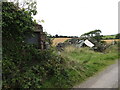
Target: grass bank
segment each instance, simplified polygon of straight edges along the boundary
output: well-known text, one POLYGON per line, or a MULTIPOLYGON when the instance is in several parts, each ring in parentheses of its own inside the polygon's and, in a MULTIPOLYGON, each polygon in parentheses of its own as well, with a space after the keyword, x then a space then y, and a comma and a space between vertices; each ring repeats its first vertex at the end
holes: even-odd
POLYGON ((96 52, 95 52, 89 48, 77 48, 70 46, 65 48, 65 49, 62 53, 61 51, 61 55, 64 59, 65 57, 66 62, 64 66, 64 72, 60 73, 58 73, 54 76, 44 83, 43 88, 54 88, 52 87, 57 88, 71 88, 76 85, 79 84, 85 80, 89 77, 96 74, 98 72, 105 68, 105 67, 114 63, 115 63, 115 62, 118 58, 118 49, 117 45, 115 46, 116 45, 109 47, 104 53, 96 52))
POLYGON ((70 70, 69 72, 71 79, 71 84, 74 85, 80 83, 89 77, 95 74, 103 69, 107 66, 112 64, 115 63, 115 62, 118 58, 118 47, 114 45, 114 46, 109 47, 104 53, 96 52, 93 51, 86 47, 87 48, 77 48, 70 46, 65 48, 65 51, 60 54, 64 57, 70 58, 67 60, 69 60, 67 65, 66 67, 70 70))
POLYGON ((22 54, 19 55, 23 57, 12 59, 7 58, 9 57, 4 57, 3 64, 3 79, 2 84, 3 82, 3 88, 7 89, 10 88, 28 88, 32 90, 34 88, 71 88, 77 84, 81 83, 83 81, 89 77, 96 74, 96 72, 97 72, 103 69, 107 66, 115 62, 115 61, 118 57, 118 47, 116 46, 112 46, 107 49, 104 53, 95 52, 89 48, 77 48, 70 46, 68 47, 66 47, 64 51, 60 53, 60 55, 56 54, 59 53, 53 49, 42 51, 37 50, 32 47, 26 47, 28 52, 30 53, 27 52, 25 57, 24 58, 22 54), (8 78, 11 77, 13 78, 8 78))

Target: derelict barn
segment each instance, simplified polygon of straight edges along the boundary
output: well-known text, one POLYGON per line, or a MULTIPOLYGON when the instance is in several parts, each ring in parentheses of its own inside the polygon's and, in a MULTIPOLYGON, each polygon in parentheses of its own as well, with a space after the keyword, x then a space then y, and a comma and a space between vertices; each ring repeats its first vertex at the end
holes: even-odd
POLYGON ((33 44, 37 46, 37 48, 42 50, 45 49, 46 49, 46 37, 47 39, 45 32, 43 32, 43 28, 42 25, 37 24, 36 23, 35 28, 33 35, 27 36, 25 42, 29 44, 33 44))

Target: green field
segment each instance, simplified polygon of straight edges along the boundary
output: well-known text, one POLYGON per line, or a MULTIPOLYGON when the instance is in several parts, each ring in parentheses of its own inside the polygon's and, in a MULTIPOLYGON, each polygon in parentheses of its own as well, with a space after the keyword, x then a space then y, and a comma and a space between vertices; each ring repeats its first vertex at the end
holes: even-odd
POLYGON ((106 35, 101 38, 103 39, 115 39, 116 37, 116 35, 106 35))

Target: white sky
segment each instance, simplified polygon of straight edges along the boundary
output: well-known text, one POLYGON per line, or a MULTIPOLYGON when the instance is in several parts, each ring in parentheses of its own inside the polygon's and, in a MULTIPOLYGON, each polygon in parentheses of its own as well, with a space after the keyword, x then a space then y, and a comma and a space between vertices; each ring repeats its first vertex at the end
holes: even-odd
POLYGON ((120 1, 120 0, 37 0, 37 9, 38 13, 34 18, 38 20, 42 20, 42 19, 46 22, 40 24, 42 24, 43 25, 44 31, 48 32, 49 34, 56 35, 54 34, 62 35, 79 36, 84 33, 88 32, 92 30, 99 29, 101 30, 103 35, 117 34, 118 32, 118 1, 120 1))
POLYGON ((101 30, 103 35, 107 35, 116 34, 118 33, 118 1, 120 1, 120 0, 37 0, 37 10, 38 12, 36 16, 33 17, 37 20, 42 20, 42 18, 45 22, 40 24, 44 25, 43 26, 44 31, 45 31, 49 34, 54 35, 56 34, 61 35, 76 36, 80 36, 80 35, 85 33, 96 29, 100 29, 101 30))

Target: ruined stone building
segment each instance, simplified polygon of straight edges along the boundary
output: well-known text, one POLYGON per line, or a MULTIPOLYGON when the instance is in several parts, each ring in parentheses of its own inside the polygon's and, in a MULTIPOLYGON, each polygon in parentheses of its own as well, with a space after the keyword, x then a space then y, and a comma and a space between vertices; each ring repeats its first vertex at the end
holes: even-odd
POLYGON ((29 36, 27 36, 25 42, 29 44, 35 44, 39 50, 40 48, 41 50, 46 49, 46 41, 47 37, 45 33, 44 31, 43 33, 43 29, 42 25, 37 24, 36 23, 35 28, 33 35, 29 36))

